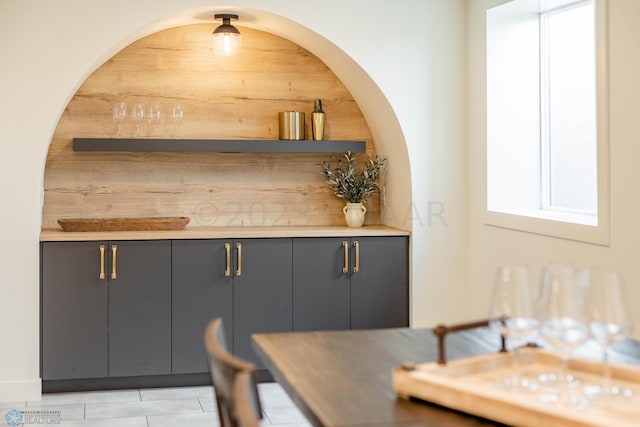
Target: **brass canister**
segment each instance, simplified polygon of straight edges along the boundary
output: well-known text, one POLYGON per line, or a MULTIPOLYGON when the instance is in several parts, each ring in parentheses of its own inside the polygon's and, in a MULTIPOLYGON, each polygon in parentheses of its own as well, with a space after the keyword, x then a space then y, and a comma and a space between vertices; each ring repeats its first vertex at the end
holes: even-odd
POLYGON ((279 139, 284 140, 305 140, 305 112, 300 112, 288 111, 288 112, 279 112, 279 139))

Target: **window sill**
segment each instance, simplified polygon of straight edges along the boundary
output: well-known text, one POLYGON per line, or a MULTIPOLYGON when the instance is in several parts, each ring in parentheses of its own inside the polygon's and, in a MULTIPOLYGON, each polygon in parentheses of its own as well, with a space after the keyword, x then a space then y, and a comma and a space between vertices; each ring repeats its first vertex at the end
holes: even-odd
POLYGON ((606 246, 610 245, 609 223, 601 219, 600 224, 596 216, 537 210, 499 211, 486 211, 484 221, 486 225, 570 240, 606 246))

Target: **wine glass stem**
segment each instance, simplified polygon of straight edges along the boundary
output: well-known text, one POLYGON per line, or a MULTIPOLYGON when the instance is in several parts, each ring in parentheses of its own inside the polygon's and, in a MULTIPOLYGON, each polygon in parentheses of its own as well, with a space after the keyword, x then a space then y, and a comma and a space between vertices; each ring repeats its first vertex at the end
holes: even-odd
POLYGON ((611 393, 612 388, 611 379, 611 369, 609 361, 609 352, 606 346, 603 351, 603 391, 608 397, 611 393))
POLYGON ((569 395, 569 382, 567 378, 568 371, 569 359, 566 353, 562 352, 560 356, 560 368, 558 374, 558 400, 560 405, 564 405, 568 403, 569 395))
POLYGON ((559 394, 559 398, 561 405, 568 405, 570 399, 569 390, 570 384, 568 368, 568 361, 569 357, 566 351, 563 351, 561 355, 561 360, 559 376, 559 383, 560 387, 559 394))
POLYGON ((512 367, 512 379, 511 379, 514 392, 518 393, 520 386, 521 381, 520 378, 520 354, 518 346, 514 346, 513 350, 512 367))

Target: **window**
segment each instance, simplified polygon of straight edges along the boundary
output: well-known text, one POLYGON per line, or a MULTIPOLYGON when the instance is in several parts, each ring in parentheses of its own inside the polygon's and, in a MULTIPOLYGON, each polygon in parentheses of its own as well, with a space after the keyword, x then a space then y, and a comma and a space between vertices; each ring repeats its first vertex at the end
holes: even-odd
POLYGON ((603 244, 608 244, 608 137, 604 23, 605 0, 515 0, 487 10, 487 224, 603 244))
POLYGON ((542 209, 574 212, 597 216, 596 88, 595 59, 595 39, 594 6, 592 1, 583 1, 570 6, 546 12, 540 14, 541 52, 541 158, 542 172, 541 181, 542 209))

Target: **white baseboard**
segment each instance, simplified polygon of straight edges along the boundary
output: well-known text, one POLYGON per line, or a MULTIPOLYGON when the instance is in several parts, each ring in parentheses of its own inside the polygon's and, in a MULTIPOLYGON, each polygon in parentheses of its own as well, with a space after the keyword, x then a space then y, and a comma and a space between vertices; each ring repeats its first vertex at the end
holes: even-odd
POLYGON ((37 401, 41 400, 42 388, 41 378, 33 380, 15 381, 0 381, 0 402, 12 402, 33 401, 37 401))

